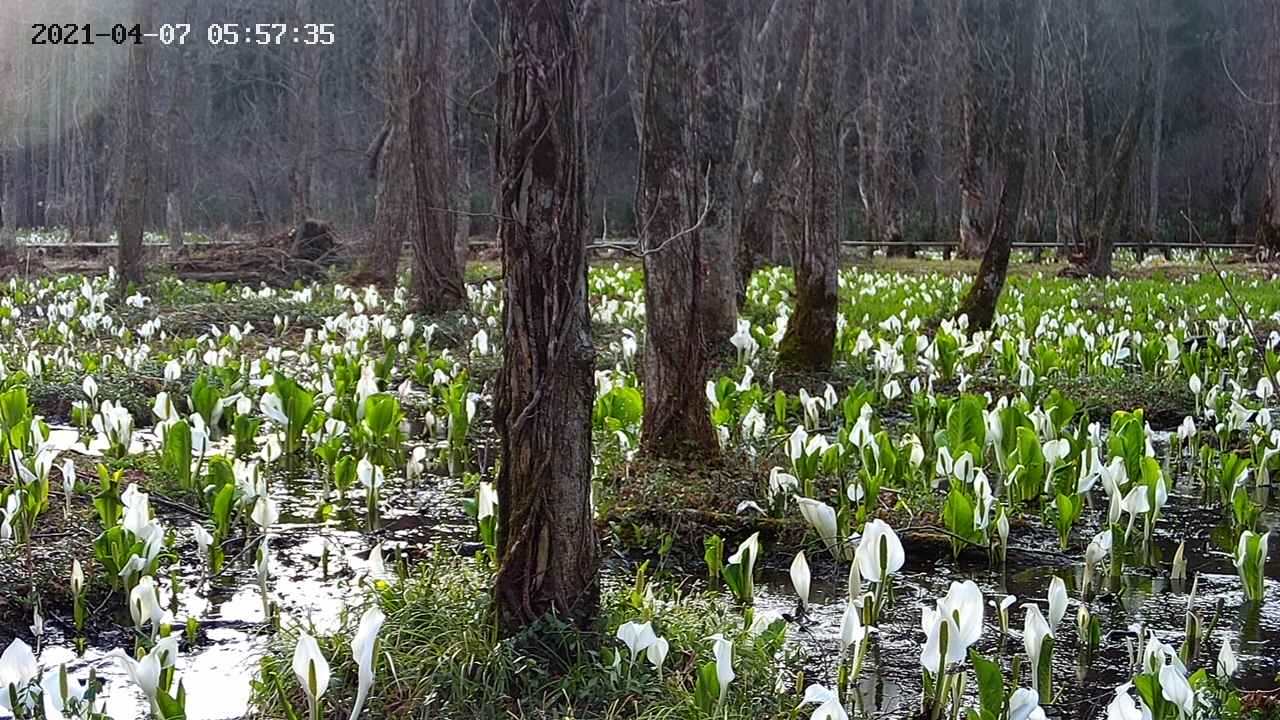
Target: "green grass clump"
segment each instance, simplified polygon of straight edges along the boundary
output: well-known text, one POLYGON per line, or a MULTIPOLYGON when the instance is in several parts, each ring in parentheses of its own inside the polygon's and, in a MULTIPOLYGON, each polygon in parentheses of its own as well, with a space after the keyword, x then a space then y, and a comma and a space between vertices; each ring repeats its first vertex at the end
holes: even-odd
MULTIPOLYGON (((733 640, 735 679, 715 718, 788 717, 801 696, 776 690, 780 678, 790 678, 798 658, 784 654, 781 625, 754 638, 745 629, 744 616, 716 596, 686 595, 656 587, 657 601, 632 587, 605 588, 599 632, 581 632, 551 617, 514 638, 498 639, 490 611, 491 573, 471 560, 437 551, 409 578, 381 586, 368 600, 379 603, 387 618, 379 637, 376 683, 363 715, 376 718, 706 718, 695 703, 694 688, 698 666, 713 660, 709 636, 718 632, 733 640), (661 677, 642 655, 632 667, 627 649, 613 636, 618 624, 650 618, 657 634, 671 642, 661 677)), ((263 676, 255 683, 253 705, 261 717, 286 717, 282 693, 292 707, 303 711, 307 704, 289 665, 297 633, 286 631, 273 651, 263 659, 263 676)), ((347 717, 356 693, 358 675, 349 644, 361 608, 351 608, 338 633, 317 639, 333 671, 323 717, 347 717)))

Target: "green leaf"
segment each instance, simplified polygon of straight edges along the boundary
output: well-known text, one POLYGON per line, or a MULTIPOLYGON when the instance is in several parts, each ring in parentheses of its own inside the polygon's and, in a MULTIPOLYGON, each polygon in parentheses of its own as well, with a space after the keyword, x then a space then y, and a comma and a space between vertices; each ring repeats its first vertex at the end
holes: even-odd
POLYGON ((1043 642, 1038 665, 1035 669, 1041 704, 1046 706, 1052 702, 1052 658, 1054 646, 1054 640, 1052 636, 1046 636, 1043 642))
POLYGON ((712 714, 719 700, 719 682, 714 661, 709 661, 699 667, 695 688, 695 704, 706 714, 712 714))
POLYGON ((971 442, 981 448, 985 442, 985 424, 983 412, 984 402, 977 397, 970 395, 964 395, 957 403, 953 404, 947 417, 946 430, 950 442, 955 444, 971 442))
POLYGON ((163 691, 157 693, 155 698, 157 707, 160 711, 161 720, 185 720, 185 689, 181 682, 179 682, 178 695, 176 698, 163 691))
POLYGON ((1005 702, 1005 690, 1003 674, 999 664, 984 657, 975 650, 970 649, 970 657, 975 669, 979 687, 979 693, 983 718, 999 718, 1003 713, 1005 702))
MULTIPOLYGON (((953 487, 947 498, 943 510, 943 519, 945 527, 955 535, 966 540, 977 541, 978 534, 974 527, 974 510, 973 503, 966 494, 957 487, 953 487)), ((953 538, 952 540, 953 554, 957 556, 967 543, 953 538)))
POLYGON ((715 581, 718 579, 723 568, 724 552, 724 546, 723 539, 719 536, 714 534, 704 540, 704 560, 706 564, 708 572, 708 577, 715 581))
POLYGON ((1133 683, 1142 701, 1152 712, 1154 718, 1162 718, 1164 714, 1160 712, 1163 701, 1161 688, 1157 673, 1143 673, 1133 678, 1133 683))
POLYGON ((1062 548, 1066 548, 1071 529, 1081 514, 1081 497, 1077 495, 1066 495, 1059 493, 1056 498, 1057 515, 1056 524, 1062 548))

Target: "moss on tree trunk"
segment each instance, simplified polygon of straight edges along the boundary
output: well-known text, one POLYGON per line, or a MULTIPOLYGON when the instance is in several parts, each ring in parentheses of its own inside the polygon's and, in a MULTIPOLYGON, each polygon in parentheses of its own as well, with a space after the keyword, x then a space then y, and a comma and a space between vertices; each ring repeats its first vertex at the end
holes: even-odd
POLYGON ((804 96, 801 144, 803 170, 800 185, 802 196, 800 212, 804 220, 792 239, 792 255, 795 265, 796 307, 779 348, 778 365, 785 370, 816 371, 829 369, 833 362, 837 312, 838 233, 837 208, 839 186, 836 170, 838 109, 832 82, 821 70, 838 65, 838 3, 833 0, 815 0, 808 23, 808 78, 804 96))
POLYGON ((795 310, 788 322, 787 331, 778 347, 778 364, 780 368, 797 371, 823 371, 831 368, 834 357, 834 347, 838 301, 834 285, 827 287, 825 283, 802 283, 798 281, 795 310))

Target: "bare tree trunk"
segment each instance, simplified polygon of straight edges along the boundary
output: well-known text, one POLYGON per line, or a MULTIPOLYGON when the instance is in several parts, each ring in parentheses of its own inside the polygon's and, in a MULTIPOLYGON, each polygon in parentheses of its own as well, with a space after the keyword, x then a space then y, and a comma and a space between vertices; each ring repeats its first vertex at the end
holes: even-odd
POLYGON ((778 365, 790 370, 827 370, 833 363, 838 301, 838 262, 837 211, 839 183, 836 173, 838 114, 834 85, 827 73, 835 65, 838 45, 837 0, 814 0, 809 38, 807 82, 798 135, 800 139, 803 168, 801 199, 803 225, 801 233, 792 236, 796 305, 779 348, 778 365))
MULTIPOLYGON (((317 153, 317 140, 320 90, 318 56, 314 48, 297 45, 293 54, 295 74, 289 98, 289 168, 288 179, 290 202, 290 222, 297 225, 312 214, 314 170, 317 153)), ((313 0, 294 0, 295 24, 314 22, 313 0)))
POLYGON ((412 284, 418 310, 432 315, 464 306, 466 299, 462 268, 456 246, 456 215, 452 210, 452 177, 455 169, 448 120, 448 80, 443 78, 444 58, 447 52, 447 28, 438 21, 445 11, 444 0, 412 1, 408 3, 411 66, 419 70, 411 85, 407 111, 407 147, 413 182, 414 233, 412 237, 414 256, 412 284))
POLYGON ((176 252, 180 252, 184 245, 184 224, 178 192, 171 188, 165 195, 165 212, 166 232, 170 250, 176 252))
MULTIPOLYGON (((739 144, 748 143, 738 153, 743 188, 739 198, 738 237, 738 298, 743 298, 753 273, 773 260, 775 230, 773 201, 778 180, 785 172, 787 159, 793 156, 794 150, 788 134, 792 126, 790 109, 794 100, 806 46, 802 41, 788 44, 780 69, 772 73, 767 71, 763 58, 756 56, 764 53, 766 43, 772 43, 774 33, 784 34, 782 2, 776 2, 764 28, 755 38, 755 53, 749 48, 743 51, 751 61, 743 72, 744 84, 750 75, 758 76, 752 82, 764 97, 758 128, 740 131, 739 144)), ((808 28, 807 22, 796 22, 797 27, 808 28)))
MULTIPOLYGON (((191 173, 189 168, 190 144, 190 124, 183 121, 182 110, 188 103, 192 69, 185 48, 180 48, 166 62, 167 108, 164 119, 164 144, 166 152, 163 161, 166 233, 170 251, 180 253, 184 244, 184 189, 187 185, 187 178, 191 173)), ((193 9, 191 2, 182 3, 184 16, 179 16, 182 22, 191 24, 193 9)))
MULTIPOLYGON (((120 122, 120 136, 123 141, 118 160, 121 164, 122 186, 116 212, 116 230, 118 238, 117 289, 121 297, 127 294, 130 284, 140 285, 144 282, 143 239, 148 184, 147 159, 150 154, 150 115, 148 91, 149 44, 144 42, 130 46, 125 74, 120 122)), ((148 6, 145 2, 140 9, 142 25, 147 26, 148 6)))
MULTIPOLYGON (((967 43, 962 39, 958 44, 960 80, 959 108, 961 119, 959 170, 959 215, 956 239, 958 257, 968 259, 984 257, 994 222, 995 206, 990 197, 986 159, 990 157, 991 112, 980 99, 984 81, 990 76, 986 56, 977 39, 967 43)), ((975 23, 986 19, 977 7, 960 1, 956 5, 952 31, 959 34, 967 23, 975 23)))
POLYGON ((737 283, 734 274, 724 269, 736 267, 737 240, 734 234, 734 139, 738 109, 735 99, 740 94, 740 79, 738 75, 738 36, 733 15, 736 4, 727 0, 705 0, 694 5, 691 17, 694 33, 688 40, 695 53, 693 72, 697 96, 693 133, 696 163, 704 173, 709 194, 698 240, 698 271, 701 275, 702 293, 695 307, 701 315, 703 339, 711 353, 730 351, 729 338, 735 333, 738 316, 737 283))
POLYGON ((585 15, 597 9, 593 2, 576 3, 499 0, 496 154, 500 195, 499 209, 505 286, 503 364, 495 392, 494 424, 503 445, 498 483, 500 568, 494 590, 498 624, 504 634, 513 634, 550 613, 583 629, 593 624, 599 609, 599 550, 590 498, 592 470, 591 412, 594 399, 594 351, 587 303, 585 247, 588 224, 583 168, 586 151, 583 112, 585 15))
POLYGON ((8 148, 0 146, 0 267, 12 265, 16 259, 16 205, 14 201, 13 178, 13 172, 9 158, 8 148))
POLYGON ((711 315, 704 308, 713 301, 708 262, 716 254, 710 247, 718 241, 705 226, 717 194, 707 197, 704 173, 710 173, 695 145, 693 33, 695 20, 687 6, 644 0, 634 0, 629 6, 629 67, 631 71, 640 154, 636 207, 645 274, 646 337, 644 370, 645 394, 642 440, 644 452, 658 457, 688 458, 719 454, 703 390, 707 375, 711 315))
POLYGON ((447 0, 445 11, 448 49, 442 60, 442 76, 449 79, 448 112, 452 167, 450 193, 450 207, 457 212, 453 215, 454 231, 454 245, 459 267, 465 269, 468 257, 471 232, 472 158, 472 121, 466 99, 470 93, 468 78, 472 64, 469 39, 466 0, 447 0))
POLYGON ((1147 225, 1149 231, 1154 239, 1159 231, 1160 211, 1161 164, 1163 147, 1164 111, 1168 69, 1168 21, 1161 18, 1157 30, 1155 106, 1152 117, 1151 148, 1151 165, 1148 190, 1149 202, 1147 225))
POLYGON ((982 210, 984 205, 977 176, 976 162, 966 161, 964 170, 961 174, 961 195, 957 255, 962 258, 975 258, 986 253, 984 245, 987 237, 982 228, 982 210))
POLYGON ((1108 184, 1101 224, 1093 229, 1093 235, 1089 250, 1088 274, 1097 277, 1105 277, 1111 274, 1115 240, 1124 206, 1124 202, 1140 135, 1146 112, 1146 85, 1143 83, 1116 140, 1112 159, 1108 172, 1108 184))
POLYGON ((972 287, 960 306, 957 315, 967 315, 972 327, 986 329, 991 327, 999 298, 1005 283, 1012 243, 1017 231, 1023 200, 1032 128, 1029 118, 1039 14, 1039 0, 1007 0, 1006 6, 1011 12, 1015 36, 1012 63, 1015 75, 1008 106, 1004 146, 1004 161, 1007 171, 1006 181, 998 203, 996 216, 979 271, 972 287))
POLYGON ((611 45, 611 23, 615 15, 622 17, 623 32, 625 33, 627 3, 608 3, 593 24, 583 30, 591 34, 592 55, 586 67, 586 108, 587 126, 586 130, 588 150, 585 185, 592 234, 596 232, 594 222, 599 218, 601 234, 606 234, 612 229, 608 227, 608 198, 601 195, 602 168, 604 164, 604 151, 609 128, 609 101, 614 89, 615 82, 611 72, 613 65, 609 60, 616 51, 611 45))
POLYGON ((369 234, 367 256, 362 269, 377 285, 387 288, 396 285, 403 243, 418 235, 414 197, 414 176, 411 170, 407 137, 410 98, 422 69, 416 66, 414 51, 417 41, 413 34, 419 30, 410 17, 407 0, 387 0, 385 6, 387 40, 382 49, 381 93, 385 106, 384 124, 366 153, 368 176, 376 182, 374 219, 369 234))
MULTIPOLYGON (((388 96, 388 120, 369 152, 371 174, 376 181, 374 221, 370 229, 367 256, 363 269, 378 286, 389 288, 396 284, 403 243, 418 235, 414 203, 414 178, 410 168, 409 155, 405 140, 407 132, 407 103, 400 101, 398 110, 391 107, 398 96, 388 96)), ((387 4, 402 6, 401 0, 392 0, 387 4)), ((395 67, 403 67, 397 59, 395 67)))
POLYGON ((1268 9, 1269 67, 1268 76, 1270 80, 1267 97, 1268 101, 1269 129, 1267 144, 1267 178, 1266 183, 1268 200, 1263 223, 1263 245, 1273 253, 1280 252, 1280 3, 1267 2, 1268 9))

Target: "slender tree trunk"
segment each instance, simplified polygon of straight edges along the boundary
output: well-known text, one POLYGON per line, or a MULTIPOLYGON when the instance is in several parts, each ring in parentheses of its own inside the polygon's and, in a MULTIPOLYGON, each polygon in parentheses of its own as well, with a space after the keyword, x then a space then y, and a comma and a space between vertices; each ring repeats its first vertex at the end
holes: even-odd
POLYGON ((1117 138, 1108 174, 1108 183, 1101 223, 1094 230, 1089 256, 1088 274, 1097 277, 1105 277, 1111 275, 1115 239, 1123 212, 1128 185, 1146 112, 1147 92, 1145 82, 1138 92, 1117 138))
POLYGON ((1038 0, 1008 0, 1014 22, 1015 41, 1013 63, 1015 77, 1009 103, 1004 145, 1004 159, 1007 175, 997 208, 996 216, 977 276, 972 287, 959 308, 958 315, 967 315, 972 328, 988 329, 992 326, 998 301, 1005 283, 1012 243, 1016 234, 1023 201, 1032 128, 1030 117, 1033 72, 1038 25, 1038 0))
POLYGON ((0 147, 0 267, 8 266, 16 262, 16 235, 15 216, 16 208, 14 200, 12 169, 7 148, 0 147))
MULTIPOLYGON (((297 225, 312 214, 314 198, 312 193, 320 107, 320 85, 318 56, 314 48, 297 45, 293 54, 293 61, 297 69, 289 98, 289 111, 288 126, 290 146, 288 182, 290 201, 290 222, 297 225)), ((313 0, 295 0, 294 9, 295 24, 314 22, 313 0)))
POLYGON ((838 118, 834 84, 828 75, 829 69, 835 66, 838 45, 837 0, 814 0, 809 41, 807 83, 802 112, 802 125, 796 131, 800 138, 804 167, 802 183, 803 230, 792 238, 796 305, 779 348, 778 365, 786 370, 817 371, 829 369, 833 363, 838 303, 838 262, 837 211, 839 183, 836 173, 838 118))
MULTIPOLYGON (((116 212, 116 230, 118 238, 117 289, 122 298, 127 292, 130 284, 140 285, 144 282, 143 239, 148 183, 147 159, 151 151, 150 144, 151 130, 148 85, 150 45, 144 42, 130 46, 125 74, 120 122, 121 151, 117 159, 120 164, 122 185, 116 212)), ((140 21, 146 27, 148 19, 148 5, 143 3, 140 21)))
POLYGON ((1164 109, 1168 69, 1168 21, 1161 20, 1157 30, 1155 106, 1153 110, 1151 140, 1151 164, 1148 193, 1149 203, 1147 225, 1150 232, 1154 238, 1159 231, 1160 213, 1161 164, 1163 147, 1164 109))
POLYGON ((583 629, 593 624, 599 609, 599 550, 590 498, 592 470, 591 412, 594 399, 594 359, 587 302, 585 248, 588 224, 583 167, 586 156, 583 103, 584 25, 596 4, 517 0, 499 0, 496 155, 500 198, 499 212, 505 286, 503 364, 495 392, 495 427, 502 441, 502 456, 498 480, 500 565, 494 592, 498 624, 503 634, 513 634, 550 613, 583 629))
POLYGON ((1268 207, 1264 210, 1263 245, 1273 253, 1280 252, 1280 3, 1268 1, 1269 68, 1268 76, 1270 80, 1267 97, 1268 101, 1269 128, 1266 159, 1268 207))
POLYGON ((452 209, 452 177, 455 170, 448 118, 447 81, 442 81, 445 55, 447 51, 447 28, 438 21, 444 14, 444 0, 409 1, 412 67, 420 69, 413 81, 407 112, 407 146, 413 181, 414 231, 413 238, 414 259, 412 283, 418 309, 430 315, 462 307, 466 300, 463 273, 455 243, 456 216, 452 209))
POLYGON ((708 338, 712 316, 705 311, 714 290, 707 274, 712 247, 722 239, 708 236, 723 229, 696 228, 708 202, 715 202, 715 194, 707 198, 703 163, 696 147, 693 86, 694 62, 691 56, 695 19, 687 6, 644 0, 634 0, 629 7, 629 67, 631 71, 640 151, 640 167, 636 203, 645 276, 646 337, 644 371, 646 392, 642 436, 644 452, 658 457, 688 458, 719 454, 703 390, 708 370, 708 338))
MULTIPOLYGON (((959 206, 957 236, 957 256, 968 259, 979 258, 985 254, 994 220, 993 204, 988 196, 984 160, 990 155, 991 111, 980 99, 980 93, 989 74, 986 54, 971 43, 959 41, 957 68, 960 72, 958 102, 962 121, 959 148, 959 206)), ((984 12, 977 5, 959 2, 951 20, 954 32, 961 32, 965 25, 988 21, 984 12)))
POLYGON ((184 245, 184 224, 179 194, 175 189, 170 189, 165 196, 165 212, 166 232, 170 250, 174 252, 180 252, 184 245))
POLYGON ((467 0, 446 0, 447 52, 442 60, 442 75, 449 79, 448 117, 452 167, 450 193, 450 207, 457 212, 453 213, 454 245, 459 267, 465 271, 471 234, 472 159, 472 134, 473 123, 470 109, 465 101, 471 92, 468 81, 472 65, 471 58, 467 0))
POLYGON ((611 21, 615 13, 621 15, 624 33, 627 3, 612 3, 598 15, 598 19, 589 27, 583 29, 592 36, 592 56, 586 67, 586 102, 588 159, 586 163, 586 194, 592 235, 596 232, 595 221, 600 220, 600 233, 609 233, 612 229, 608 225, 608 198, 601 195, 601 169, 604 164, 604 151, 609 128, 609 103, 614 90, 615 79, 610 75, 613 64, 609 61, 616 51, 611 45, 611 21))
MULTIPOLYGON (((163 158, 165 203, 165 226, 170 252, 180 253, 184 245, 184 188, 190 172, 188 159, 191 151, 189 133, 190 125, 183 120, 182 110, 188 103, 188 99, 192 69, 184 48, 179 48, 166 65, 167 105, 164 121, 164 142, 167 156, 163 158)), ((192 23, 191 8, 188 3, 183 3, 184 15, 179 17, 183 23, 192 23)), ((81 199, 76 204, 84 204, 81 199)))

